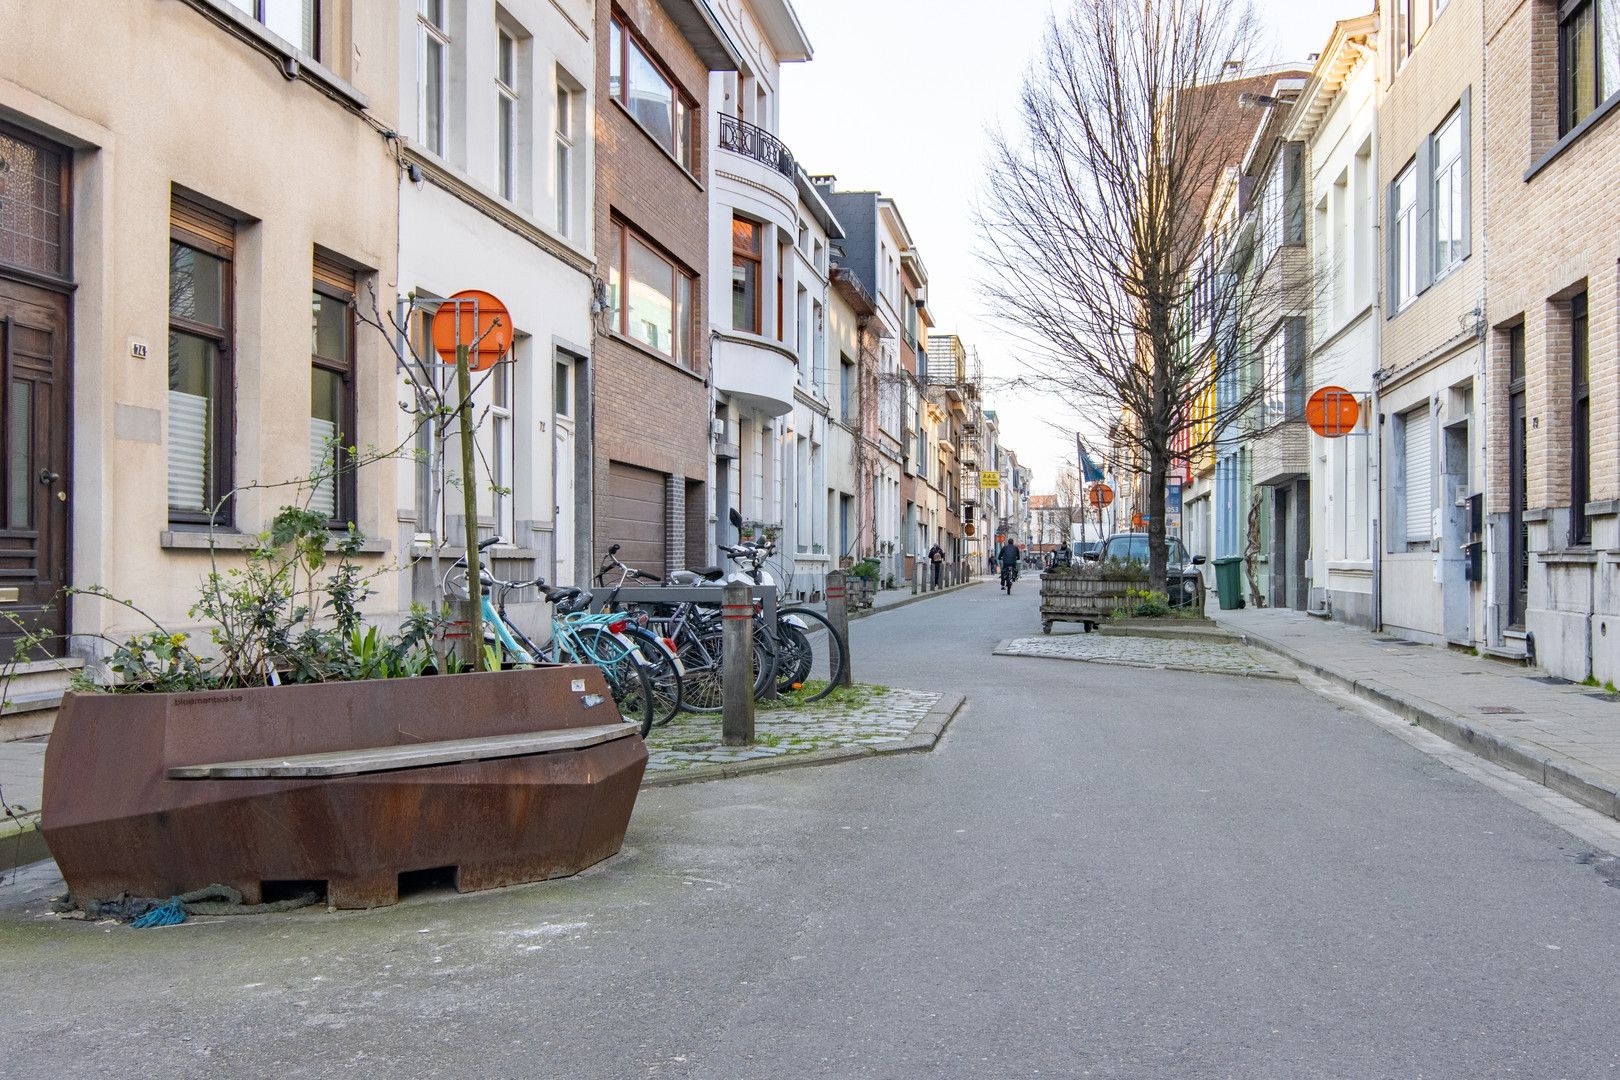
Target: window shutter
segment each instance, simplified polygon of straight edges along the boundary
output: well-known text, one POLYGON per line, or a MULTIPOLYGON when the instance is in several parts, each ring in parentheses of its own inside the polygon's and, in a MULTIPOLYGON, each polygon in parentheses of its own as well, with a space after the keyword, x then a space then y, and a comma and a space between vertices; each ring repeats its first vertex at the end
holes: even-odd
POLYGON ((1414 295, 1419 295, 1433 284, 1435 232, 1433 208, 1434 199, 1433 136, 1424 137, 1418 148, 1415 173, 1417 228, 1416 246, 1417 250, 1417 280, 1414 295))
POLYGON ((1430 417, 1426 406, 1406 414, 1404 429, 1405 537, 1408 542, 1425 542, 1432 538, 1430 417))
POLYGON ((354 270, 329 257, 316 250, 313 260, 313 276, 315 281, 343 292, 352 297, 356 292, 356 274, 354 270))
POLYGON ((236 223, 228 217, 175 194, 171 204, 171 221, 174 228, 181 230, 217 249, 220 256, 229 257, 233 254, 236 223))
POLYGON ((1461 258, 1466 259, 1471 253, 1472 215, 1472 192, 1473 184, 1471 150, 1471 131, 1470 88, 1464 88, 1460 106, 1461 160, 1463 175, 1461 216, 1462 222, 1461 258))

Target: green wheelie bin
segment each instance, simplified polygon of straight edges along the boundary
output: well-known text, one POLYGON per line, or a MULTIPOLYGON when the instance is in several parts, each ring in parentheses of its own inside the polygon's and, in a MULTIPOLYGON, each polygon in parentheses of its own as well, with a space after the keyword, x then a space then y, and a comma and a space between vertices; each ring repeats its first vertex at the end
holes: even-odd
POLYGON ((1242 596, 1242 556, 1230 556, 1214 560, 1219 605, 1222 610, 1232 610, 1244 607, 1245 602, 1242 596))

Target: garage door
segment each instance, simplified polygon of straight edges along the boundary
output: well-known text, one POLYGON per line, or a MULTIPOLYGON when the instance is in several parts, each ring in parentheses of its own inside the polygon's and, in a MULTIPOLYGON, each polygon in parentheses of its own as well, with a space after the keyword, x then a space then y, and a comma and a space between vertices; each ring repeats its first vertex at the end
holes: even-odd
POLYGON ((608 543, 621 544, 619 558, 629 566, 663 576, 665 572, 665 475, 654 471, 613 462, 609 466, 607 509, 608 543))

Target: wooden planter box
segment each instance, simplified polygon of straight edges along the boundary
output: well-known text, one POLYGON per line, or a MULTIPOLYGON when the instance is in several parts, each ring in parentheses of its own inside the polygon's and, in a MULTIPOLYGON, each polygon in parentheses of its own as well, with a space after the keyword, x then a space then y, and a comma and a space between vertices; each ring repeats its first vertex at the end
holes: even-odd
POLYGON ((1042 574, 1040 581, 1040 598, 1043 633, 1050 633, 1054 622, 1080 622, 1088 632, 1093 630, 1116 610, 1129 604, 1129 592, 1147 587, 1142 581, 1070 575, 1042 574))
POLYGON ((619 714, 596 667, 559 666, 518 671, 180 694, 66 696, 46 751, 41 831, 72 893, 81 900, 121 895, 166 897, 218 883, 240 889, 246 903, 258 903, 266 882, 325 882, 329 903, 345 909, 395 903, 400 873, 453 867, 457 889, 471 891, 573 874, 619 851, 648 758, 644 743, 619 714))
POLYGON ((858 578, 850 578, 851 591, 850 595, 854 604, 857 609, 867 609, 873 606, 877 589, 877 581, 858 578))

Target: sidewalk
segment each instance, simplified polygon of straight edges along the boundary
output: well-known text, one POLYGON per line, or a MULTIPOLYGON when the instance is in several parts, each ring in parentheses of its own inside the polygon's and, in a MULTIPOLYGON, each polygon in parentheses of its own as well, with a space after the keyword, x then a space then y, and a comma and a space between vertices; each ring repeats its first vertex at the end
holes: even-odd
MULTIPOLYGON (((850 612, 850 619, 861 618, 895 608, 950 594, 982 583, 990 579, 986 576, 979 576, 956 586, 942 587, 935 591, 912 593, 908 584, 904 589, 880 590, 875 594, 873 606, 868 609, 850 612)), ((825 604, 817 606, 824 609, 825 604)))
POLYGON ((1292 611, 1246 610, 1212 612, 1219 625, 1244 635, 1251 644, 1271 650, 1497 764, 1521 774, 1610 817, 1620 818, 1620 698, 1591 687, 1549 677, 1539 671, 1436 647, 1410 643, 1292 611))

